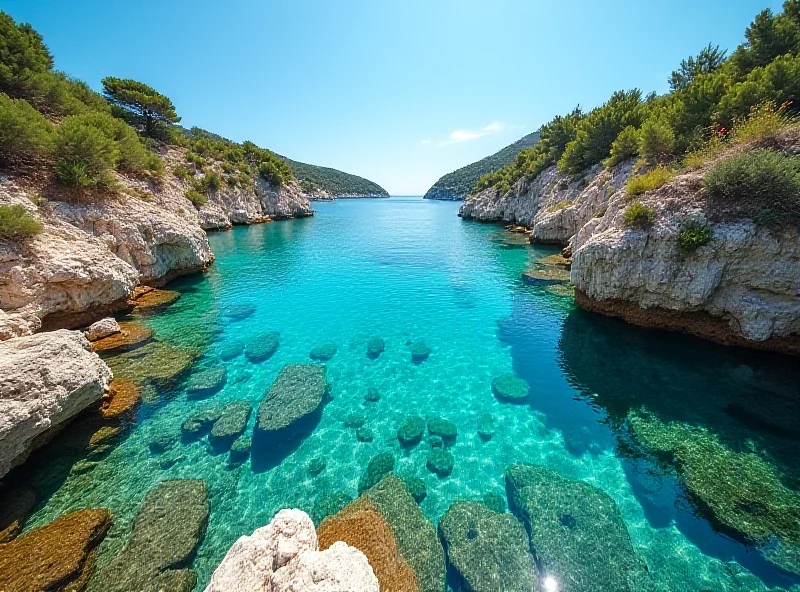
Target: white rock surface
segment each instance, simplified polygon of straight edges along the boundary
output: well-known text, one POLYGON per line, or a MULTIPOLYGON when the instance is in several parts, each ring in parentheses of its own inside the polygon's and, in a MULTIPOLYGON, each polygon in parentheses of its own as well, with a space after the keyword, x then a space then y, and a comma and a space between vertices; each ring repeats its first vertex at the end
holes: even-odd
POLYGON ((343 543, 337 543, 326 551, 318 552, 318 542, 313 522, 307 514, 297 509, 280 511, 267 526, 257 529, 252 535, 239 537, 215 571, 205 592, 271 592, 275 591, 310 592, 379 592, 378 581, 362 552, 343 543))
POLYGON ((88 340, 78 331, 59 330, 0 342, 0 477, 27 458, 35 438, 71 418, 104 395, 112 375, 107 365, 95 354, 91 352, 88 340))
POLYGON ((92 324, 84 333, 84 334, 89 341, 96 341, 105 337, 121 332, 121 329, 117 321, 112 317, 107 317, 92 324))

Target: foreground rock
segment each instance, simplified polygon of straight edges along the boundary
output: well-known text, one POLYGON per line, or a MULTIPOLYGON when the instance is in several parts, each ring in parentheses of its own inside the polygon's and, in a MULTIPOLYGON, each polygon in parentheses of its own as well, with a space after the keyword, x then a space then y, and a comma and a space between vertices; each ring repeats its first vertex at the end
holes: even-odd
POLYGON ((138 323, 132 322, 123 322, 118 324, 119 331, 108 335, 92 342, 92 350, 96 352, 119 351, 131 349, 150 340, 153 334, 151 329, 138 323))
POLYGON ((83 510, 67 514, 50 523, 6 544, 0 544, 0 589, 16 592, 37 592, 45 590, 56 592, 69 592, 82 590, 93 573, 96 550, 111 525, 111 516, 107 510, 83 510))
POLYGON ((399 479, 390 475, 335 515, 325 518, 319 526, 318 533, 321 548, 328 548, 337 541, 342 541, 362 551, 367 557, 375 572, 382 590, 395 590, 401 592, 443 592, 445 588, 445 566, 444 553, 433 525, 426 520, 417 504, 399 479))
POLYGON ((177 347, 162 342, 152 341, 134 350, 107 359, 107 361, 115 376, 127 379, 141 385, 149 383, 159 388, 164 388, 176 385, 201 354, 197 349, 177 347))
POLYGON ((604 492, 584 482, 567 479, 551 469, 537 464, 514 464, 506 470, 506 484, 513 507, 520 515, 528 531, 532 548, 535 552, 541 578, 554 578, 560 592, 638 592, 652 589, 653 584, 642 561, 634 550, 622 517, 614 501, 604 492))
POLYGON ((164 481, 147 493, 136 516, 132 532, 125 548, 92 580, 89 588, 89 592, 129 592, 133 590, 157 590, 167 582, 173 583, 169 589, 190 592, 196 584, 196 575, 185 567, 204 535, 209 513, 206 482, 195 480, 164 481), (177 581, 181 587, 174 586, 177 581))
POLYGON ((129 415, 134 411, 141 401, 141 392, 139 387, 134 383, 128 380, 119 378, 115 379, 110 382, 108 392, 99 411, 103 419, 114 420, 120 419, 129 415))
POLYGON ((11 340, 0 343, 0 477, 25 460, 32 449, 56 429, 103 396, 107 389, 112 375, 108 367, 96 354, 91 353, 89 343, 81 332, 60 330, 11 340))
POLYGON ((449 562, 459 574, 467 592, 494 592, 500 590, 507 592, 529 592, 537 589, 537 575, 533 558, 529 550, 529 542, 523 526, 510 514, 494 512, 480 502, 465 501, 452 504, 442 517, 439 524, 439 533, 445 545, 449 562))
POLYGON ((283 367, 275 380, 266 393, 258 411, 256 433, 268 438, 295 432, 308 424, 314 424, 319 420, 324 400, 329 388, 326 379, 326 369, 324 365, 314 364, 291 364, 283 367))
POLYGON ((281 510, 268 525, 258 529, 249 536, 242 536, 236 541, 214 573, 204 592, 379 592, 378 581, 364 554, 342 542, 336 542, 324 551, 320 551, 314 525, 308 515, 299 510, 281 510))

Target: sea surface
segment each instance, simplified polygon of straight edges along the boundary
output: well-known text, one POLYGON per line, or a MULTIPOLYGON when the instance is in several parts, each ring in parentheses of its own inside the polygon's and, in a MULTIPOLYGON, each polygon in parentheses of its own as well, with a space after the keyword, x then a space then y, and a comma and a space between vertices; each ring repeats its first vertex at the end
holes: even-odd
POLYGON ((205 274, 172 282, 182 298, 159 314, 141 318, 160 340, 177 346, 198 347, 203 354, 192 371, 224 365, 229 373, 225 388, 205 400, 189 400, 184 382, 156 394, 149 393, 122 441, 86 474, 66 473, 56 440, 13 476, 35 485, 43 496, 25 530, 45 524, 68 511, 88 507, 110 508, 115 522, 97 560, 101 570, 124 544, 144 494, 164 479, 199 478, 208 483, 211 511, 207 532, 193 560, 200 590, 236 538, 266 524, 280 508, 295 507, 310 511, 318 498, 337 491, 357 496, 358 479, 373 455, 390 449, 398 457, 395 473, 423 478, 428 490, 421 509, 434 524, 455 499, 480 499, 489 492, 505 496, 504 469, 516 461, 540 463, 605 490, 618 504, 635 548, 662 589, 681 592, 766 590, 799 582, 768 563, 757 551, 720 533, 689 503, 675 475, 630 452, 624 418, 631 409, 646 409, 664 421, 688 421, 714 431, 725 441, 747 442, 760 450, 793 489, 800 483, 798 430, 800 373, 796 359, 722 347, 678 335, 643 330, 577 309, 568 289, 525 285, 520 274, 531 264, 559 250, 530 244, 500 226, 463 221, 457 217, 458 203, 399 197, 315 203, 315 217, 242 227, 209 235, 216 261, 205 274), (332 394, 314 431, 268 466, 231 465, 227 454, 213 451, 205 441, 173 443, 168 463, 148 445, 165 432, 179 436, 184 418, 199 408, 243 398, 256 407, 284 364, 308 361, 311 348, 329 341, 339 350, 326 365, 332 394), (395 433, 408 414, 451 419, 458 427, 452 475, 440 479, 426 469, 427 441, 409 451, 400 448, 395 433), (223 363, 218 354, 227 344, 253 341, 271 330, 280 332, 280 347, 271 359, 255 365, 242 356, 223 363), (492 378, 512 372, 529 382, 531 400, 522 406, 500 402, 492 393, 492 378), (346 421, 353 414, 363 414, 374 440, 360 443, 346 421), (733 402, 744 399, 763 401, 758 419, 731 412, 733 402), (487 412, 494 420, 495 436, 485 443, 477 434, 477 420, 487 412), (432 350, 427 361, 412 364, 410 346, 421 339, 432 350), (368 339, 385 339, 386 351, 375 361, 364 355, 368 339), (314 478, 306 467, 315 458, 325 459, 326 469, 314 478), (235 318, 243 304, 256 308, 251 317, 235 318), (379 402, 364 402, 370 387, 380 392, 379 402))

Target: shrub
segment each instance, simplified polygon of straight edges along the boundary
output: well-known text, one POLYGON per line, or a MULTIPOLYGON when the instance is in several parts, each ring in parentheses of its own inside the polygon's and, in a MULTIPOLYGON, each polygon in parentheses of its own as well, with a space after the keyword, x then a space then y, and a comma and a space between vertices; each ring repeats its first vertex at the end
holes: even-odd
POLYGON ((571 206, 574 202, 567 200, 556 203, 549 207, 547 211, 551 213, 557 212, 571 206))
POLYGON ((185 197, 188 199, 198 208, 207 202, 207 197, 192 187, 186 192, 185 197))
POLYGON ((639 132, 639 152, 646 161, 650 164, 664 162, 670 158, 675 148, 675 134, 669 125, 664 121, 656 119, 647 119, 639 132))
POLYGON ((629 205, 624 212, 623 218, 626 225, 630 227, 649 229, 654 223, 654 213, 652 209, 637 200, 629 205))
POLYGON ((763 139, 774 136, 777 132, 790 124, 791 120, 786 112, 788 105, 784 104, 777 108, 773 101, 765 101, 751 108, 749 115, 743 119, 736 120, 731 131, 731 138, 738 143, 746 143, 763 139))
POLYGON ((259 176, 271 185, 275 187, 280 187, 285 181, 284 177, 281 171, 275 163, 271 161, 264 161, 259 167, 259 176))
POLYGON ((629 126, 622 130, 611 146, 611 156, 603 162, 605 167, 611 168, 623 161, 639 153, 639 135, 635 127, 629 126))
POLYGON ((205 159, 201 156, 195 152, 191 151, 186 153, 186 160, 190 163, 196 165, 197 167, 201 167, 205 165, 205 159))
POLYGON ((194 178, 194 172, 186 167, 180 165, 175 167, 172 171, 173 175, 179 179, 186 182, 194 178))
POLYGON ((712 233, 710 227, 697 221, 689 221, 680 228, 677 239, 679 248, 682 252, 689 253, 694 251, 698 248, 709 243, 712 238, 712 233))
POLYGON ((17 25, 13 18, 0 10, 0 58, 0 90, 16 97, 24 96, 33 77, 38 74, 49 72, 53 66, 53 59, 41 36, 29 24, 21 24, 17 25))
POLYGON ((716 164, 705 176, 704 183, 712 211, 724 217, 749 217, 759 222, 773 224, 800 222, 800 157, 787 155, 766 149, 759 149, 729 157, 716 164))
POLYGON ((663 166, 658 166, 641 175, 633 176, 629 178, 626 186, 626 192, 629 197, 636 197, 646 192, 654 190, 659 188, 669 181, 673 177, 675 172, 663 166))
POLYGON ((52 138, 54 131, 53 125, 26 101, 21 99, 10 99, 7 95, 0 93, 0 156, 3 160, 19 155, 36 156, 48 152, 52 146, 52 138))
POLYGON ((0 238, 15 240, 21 240, 40 233, 44 230, 42 224, 31 216, 23 205, 19 204, 13 205, 0 205, 0 238))
POLYGON ((55 139, 56 170, 59 180, 66 185, 82 188, 108 185, 110 180, 109 171, 115 167, 119 159, 119 149, 116 142, 105 133, 103 129, 94 125, 93 117, 83 116, 72 116, 65 119, 57 131, 55 139))
POLYGON ((209 172, 193 183, 193 187, 196 191, 207 194, 212 191, 216 191, 220 189, 222 182, 221 178, 215 172, 209 172))

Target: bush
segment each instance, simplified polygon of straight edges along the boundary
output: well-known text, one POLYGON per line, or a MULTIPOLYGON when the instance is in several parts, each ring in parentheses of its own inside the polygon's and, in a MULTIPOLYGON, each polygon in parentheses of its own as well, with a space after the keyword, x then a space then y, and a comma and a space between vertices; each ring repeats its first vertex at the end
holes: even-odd
POLYGON ((736 120, 731 131, 731 138, 738 143, 746 143, 761 140, 773 136, 782 129, 790 125, 791 120, 786 112, 788 105, 784 104, 776 108, 774 101, 766 101, 752 107, 749 114, 745 119, 736 120))
POLYGON ((222 182, 221 178, 215 172, 209 172, 193 183, 193 189, 199 192, 206 194, 212 191, 216 191, 220 189, 222 182))
POLYGON ((280 187, 285 182, 284 175, 275 163, 271 161, 264 161, 259 167, 259 176, 274 187, 280 187))
POLYGON ((53 59, 41 36, 28 24, 17 25, 13 18, 0 10, 0 90, 16 97, 24 96, 29 87, 31 79, 38 74, 49 72, 53 66, 53 59))
POLYGON ((0 205, 0 238, 15 240, 21 240, 40 233, 44 230, 42 224, 31 216, 23 205, 19 204, 13 205, 0 205))
POLYGON ((673 177, 675 172, 663 166, 659 166, 641 175, 633 176, 629 178, 626 186, 626 192, 629 197, 636 197, 646 192, 654 190, 659 188, 669 181, 673 177))
POLYGON ((194 178, 194 172, 186 167, 180 165, 175 167, 172 171, 173 175, 184 182, 188 182, 194 178))
POLYGON ((656 119, 649 119, 643 124, 639 134, 639 152, 646 161, 651 164, 664 162, 670 158, 675 148, 675 134, 669 125, 664 121, 656 119))
POLYGON ((800 157, 763 149, 759 149, 729 157, 715 165, 705 176, 704 184, 713 213, 725 217, 741 217, 752 218, 759 222, 773 224, 800 222, 800 157))
POLYGON ((191 201, 198 208, 207 202, 207 196, 192 188, 186 192, 185 197, 191 201))
POLYGON ((683 225, 679 231, 677 239, 679 248, 682 252, 687 253, 693 252, 698 248, 711 242, 712 234, 710 227, 697 221, 690 221, 683 225))
POLYGON ((55 139, 56 170, 59 180, 66 185, 81 188, 107 186, 110 182, 109 171, 115 168, 120 156, 118 145, 101 127, 96 127, 93 116, 73 116, 66 118, 57 131, 55 139))
POLYGON ((186 152, 186 160, 190 163, 196 165, 197 167, 201 167, 205 165, 205 160, 202 156, 192 151, 186 152))
POLYGON ((51 149, 54 129, 51 123, 23 99, 10 99, 7 95, 0 93, 0 159, 7 160, 18 155, 35 156, 45 154, 51 149))
POLYGON ((605 167, 610 168, 639 153, 639 135, 635 127, 629 126, 623 130, 612 144, 611 149, 611 156, 603 162, 605 167))
POLYGON ((654 223, 654 213, 651 207, 646 206, 637 200, 629 205, 625 211, 623 217, 625 224, 630 227, 640 228, 644 229, 652 227, 654 223))

